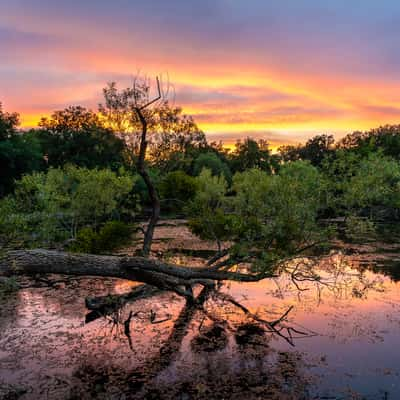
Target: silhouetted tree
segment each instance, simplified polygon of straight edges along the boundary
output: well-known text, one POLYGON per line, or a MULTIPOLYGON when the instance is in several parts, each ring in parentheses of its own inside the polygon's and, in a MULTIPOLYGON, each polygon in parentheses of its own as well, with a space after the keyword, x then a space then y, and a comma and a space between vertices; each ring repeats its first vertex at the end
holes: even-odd
POLYGON ((278 153, 282 161, 285 162, 297 161, 301 159, 301 154, 302 146, 300 145, 283 145, 278 148, 278 153))
POLYGON ((41 144, 43 153, 45 154, 49 166, 58 167, 68 163, 89 168, 103 168, 107 167, 115 170, 124 164, 125 143, 120 138, 116 137, 110 129, 105 127, 103 123, 95 113, 80 106, 72 106, 63 110, 54 112, 50 118, 42 118, 39 124, 40 129, 32 132, 31 134, 37 137, 41 144))
POLYGON ((18 113, 8 113, 4 111, 0 102, 0 198, 11 191, 14 186, 14 181, 20 178, 24 173, 28 173, 32 171, 41 169, 43 165, 43 159, 38 141, 33 138, 18 131, 19 117, 18 113))
POLYGON ((257 141, 251 138, 247 138, 243 141, 240 140, 236 142, 234 151, 232 153, 230 159, 231 170, 234 172, 242 172, 247 169, 256 168, 264 171, 271 172, 271 165, 270 161, 271 156, 269 148, 268 142, 262 139, 257 141))
MULTIPOLYGON (((167 99, 167 95, 163 95, 163 101, 153 104, 151 108, 142 112, 147 122, 147 131, 146 136, 148 151, 147 158, 149 162, 166 172, 178 169, 189 171, 194 158, 193 154, 197 153, 199 149, 206 148, 207 144, 205 135, 198 127, 191 116, 185 115, 180 107, 171 106, 167 99)), ((134 105, 144 98, 150 98, 150 83, 145 79, 136 78, 132 86, 118 91, 116 83, 110 83, 103 89, 104 103, 99 104, 99 111, 105 124, 113 130, 119 138, 123 138, 129 148, 133 164, 139 154, 139 149, 142 130, 142 125, 140 119, 134 109, 134 105)))
POLYGON ((363 157, 365 157, 379 150, 385 155, 400 160, 400 125, 386 125, 364 132, 356 131, 344 137, 338 142, 337 147, 344 150, 353 151, 363 157))
POLYGON ((302 160, 308 160, 313 165, 319 167, 321 166, 323 160, 328 156, 334 151, 334 139, 333 135, 327 135, 317 135, 310 139, 303 145, 291 145, 281 146, 278 150, 282 159, 284 162, 302 160))
POLYGON ((308 140, 304 146, 301 150, 301 159, 310 161, 312 165, 319 167, 324 159, 326 157, 333 152, 334 139, 333 135, 324 135, 318 135, 308 140))

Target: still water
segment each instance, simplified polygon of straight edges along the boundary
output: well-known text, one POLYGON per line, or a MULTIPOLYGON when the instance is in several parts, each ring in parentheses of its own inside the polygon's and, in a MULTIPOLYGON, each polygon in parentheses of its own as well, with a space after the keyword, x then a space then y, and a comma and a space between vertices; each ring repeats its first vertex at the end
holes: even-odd
POLYGON ((239 308, 212 295, 207 298, 203 311, 189 309, 178 296, 167 293, 126 305, 119 313, 86 324, 84 297, 128 292, 136 284, 112 279, 74 279, 51 287, 25 288, 1 300, 0 323, 0 395, 24 399, 91 399, 167 398, 186 399, 219 398, 326 399, 400 399, 400 283, 395 280, 399 267, 396 254, 383 257, 377 254, 362 258, 355 255, 335 255, 323 259, 316 270, 323 283, 303 281, 298 288, 288 275, 255 283, 227 283, 219 291, 231 295, 254 314, 270 321, 279 318, 289 307, 294 306, 283 326, 296 329, 291 332, 295 347, 275 335, 257 333, 241 343, 236 332, 251 321, 239 308), (135 313, 130 323, 131 343, 127 339, 124 323, 131 311, 135 313), (210 339, 209 332, 218 332, 210 339))

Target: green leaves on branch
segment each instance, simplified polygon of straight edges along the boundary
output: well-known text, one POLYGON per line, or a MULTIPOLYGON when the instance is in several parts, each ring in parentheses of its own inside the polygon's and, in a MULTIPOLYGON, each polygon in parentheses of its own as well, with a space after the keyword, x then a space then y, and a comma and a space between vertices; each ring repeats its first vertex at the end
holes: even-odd
POLYGON ((348 208, 357 208, 370 207, 376 205, 399 208, 400 206, 400 164, 396 161, 390 158, 382 156, 378 154, 372 154, 366 159, 361 160, 355 173, 344 183, 343 194, 343 200, 348 208))
POLYGON ((85 226, 90 226, 95 229, 107 220, 117 219, 123 214, 129 214, 133 212, 125 202, 133 187, 135 178, 121 171, 120 176, 109 170, 92 170, 70 166, 57 169, 51 169, 46 173, 36 173, 24 176, 16 185, 15 195, 0 201, 0 211, 2 216, 0 220, 0 230, 9 234, 19 234, 29 241, 41 243, 45 242, 50 243, 75 237, 79 229, 85 226))
POLYGON ((205 239, 216 240, 226 240, 233 243, 232 249, 237 256, 245 257, 256 253, 258 259, 266 259, 294 253, 301 247, 318 240, 326 233, 317 223, 318 214, 326 207, 326 185, 319 171, 307 162, 293 162, 283 167, 278 175, 271 175, 258 169, 252 169, 235 175, 230 193, 227 193, 227 186, 225 178, 212 176, 210 170, 203 170, 198 178, 198 192, 189 207, 191 218, 188 224, 194 233, 205 239))
POLYGON ((86 227, 80 230, 77 235, 76 240, 69 246, 69 250, 73 252, 93 254, 99 254, 112 251, 130 243, 133 232, 133 227, 121 221, 109 221, 102 226, 97 233, 92 227, 86 227))

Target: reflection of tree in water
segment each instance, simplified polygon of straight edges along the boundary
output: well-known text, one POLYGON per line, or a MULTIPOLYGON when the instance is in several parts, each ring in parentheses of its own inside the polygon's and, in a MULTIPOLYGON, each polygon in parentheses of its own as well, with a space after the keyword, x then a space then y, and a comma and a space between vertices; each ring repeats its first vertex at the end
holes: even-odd
MULTIPOLYGON (((128 399, 153 398, 169 398, 173 399, 186 398, 237 398, 306 399, 309 385, 309 378, 305 372, 301 356, 295 352, 277 352, 271 344, 271 331, 267 328, 275 322, 269 322, 252 313, 217 288, 213 289, 205 288, 198 295, 195 302, 187 302, 180 312, 167 339, 161 347, 157 355, 148 359, 141 367, 130 370, 96 364, 83 365, 76 371, 75 376, 79 383, 75 389, 77 397, 83 398, 81 392, 87 386, 97 382, 99 398, 115 390, 128 399), (226 317, 231 313, 224 310, 222 316, 210 309, 212 305, 218 307, 230 307, 242 314, 242 318, 235 322, 226 317)), ((355 297, 366 296, 369 291, 379 289, 379 282, 368 280, 364 273, 351 268, 349 260, 341 256, 319 260, 319 270, 315 268, 315 263, 302 261, 290 267, 286 267, 287 279, 297 279, 291 284, 300 294, 311 286, 319 287, 318 296, 328 293, 340 297, 345 293, 355 297)), ((286 328, 292 327, 283 317, 277 321, 286 323, 286 328)), ((301 332, 308 335, 312 332, 301 332)))
POLYGON ((276 353, 269 344, 266 328, 250 318, 235 326, 208 311, 206 304, 216 294, 214 289, 205 288, 198 295, 195 302, 186 303, 175 321, 170 334, 157 355, 147 360, 144 365, 129 371, 115 366, 107 367, 98 363, 83 365, 74 373, 78 383, 74 391, 74 398, 91 398, 95 396, 105 398, 116 389, 119 393, 115 398, 122 395, 127 399, 158 398, 176 399, 181 398, 243 398, 244 394, 249 398, 258 398, 263 395, 278 399, 301 399, 306 390, 306 383, 301 372, 301 358, 295 353, 276 353), (189 339, 191 352, 189 361, 179 359, 188 355, 182 353, 184 339, 189 339), (96 386, 98 392, 92 393, 96 386))
MULTIPOLYGON (((97 352, 92 358, 98 361, 87 361, 76 370, 68 388, 73 387, 71 396, 77 398, 131 398, 217 398, 283 398, 306 399, 307 381, 301 359, 295 352, 278 353, 271 344, 271 333, 262 315, 255 315, 232 303, 225 286, 219 290, 205 289, 198 294, 195 302, 186 304, 180 311, 168 336, 160 348, 154 347, 158 355, 149 358, 139 367, 122 367, 119 358, 112 359, 109 352, 107 358, 97 352)), ((323 260, 318 264, 304 262, 285 267, 286 279, 291 286, 291 297, 296 291, 301 295, 314 295, 315 291, 302 290, 309 287, 320 288, 320 297, 328 293, 340 297, 344 293, 354 296, 353 287, 364 296, 371 290, 375 290, 365 275, 349 268, 352 263, 346 263, 346 258, 332 256, 323 260), (293 273, 301 290, 297 289, 291 278, 293 273), (327 270, 323 274, 317 266, 327 270)), ((165 315, 158 314, 151 319, 151 311, 157 302, 170 301, 167 292, 162 299, 155 298, 146 303, 136 303, 134 308, 130 305, 121 311, 121 307, 136 300, 134 294, 140 294, 137 299, 145 297, 150 298, 161 291, 155 289, 148 291, 143 289, 143 285, 122 296, 108 296, 89 302, 92 307, 105 301, 110 310, 104 309, 97 316, 115 318, 119 332, 123 335, 126 321, 131 313, 132 330, 139 319, 145 326, 158 327, 161 332, 169 324, 151 325, 164 319, 165 315), (114 300, 118 300, 116 310, 112 306, 114 300)), ((81 287, 74 288, 67 284, 64 300, 60 300, 52 289, 47 292, 53 296, 53 302, 62 304, 68 314, 77 308, 65 301, 73 295, 82 295, 81 287)), ((141 342, 137 338, 132 331, 132 347, 141 342)), ((297 327, 290 321, 281 321, 281 325, 297 327)), ((138 362, 132 352, 132 362, 138 362)), ((131 352, 127 343, 125 353, 131 352)), ((92 294, 92 289, 84 292, 92 294)), ((91 330, 90 335, 97 334, 91 330)), ((80 284, 85 285, 85 279, 80 284)))
POLYGON ((395 282, 400 282, 400 259, 387 258, 380 261, 371 261, 365 262, 361 265, 366 269, 378 273, 382 274, 391 278, 395 282))

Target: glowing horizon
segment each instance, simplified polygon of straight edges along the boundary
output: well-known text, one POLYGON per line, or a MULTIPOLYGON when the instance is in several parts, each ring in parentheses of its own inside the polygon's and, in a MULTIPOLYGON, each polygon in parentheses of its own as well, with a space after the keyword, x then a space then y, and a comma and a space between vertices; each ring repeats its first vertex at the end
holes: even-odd
POLYGON ((303 142, 313 135, 327 133, 339 138, 355 130, 366 130, 386 124, 400 124, 400 45, 396 39, 399 33, 400 4, 391 0, 386 1, 384 6, 372 0, 351 4, 342 0, 327 5, 315 0, 267 2, 254 0, 248 5, 230 0, 207 0, 203 2, 172 0, 168 3, 156 0, 144 4, 135 1, 117 0, 111 3, 101 0, 95 3, 73 0, 58 5, 49 0, 39 0, 34 4, 26 0, 5 0, 0 5, 0 48, 3 60, 0 66, 0 99, 6 110, 20 112, 23 128, 34 127, 41 118, 70 105, 81 105, 95 110, 102 99, 101 90, 107 82, 114 81, 121 87, 129 85, 133 75, 140 71, 150 77, 161 74, 170 81, 174 89, 171 99, 193 118, 210 140, 222 140, 227 146, 246 136, 266 139, 275 147, 282 144, 303 142))

